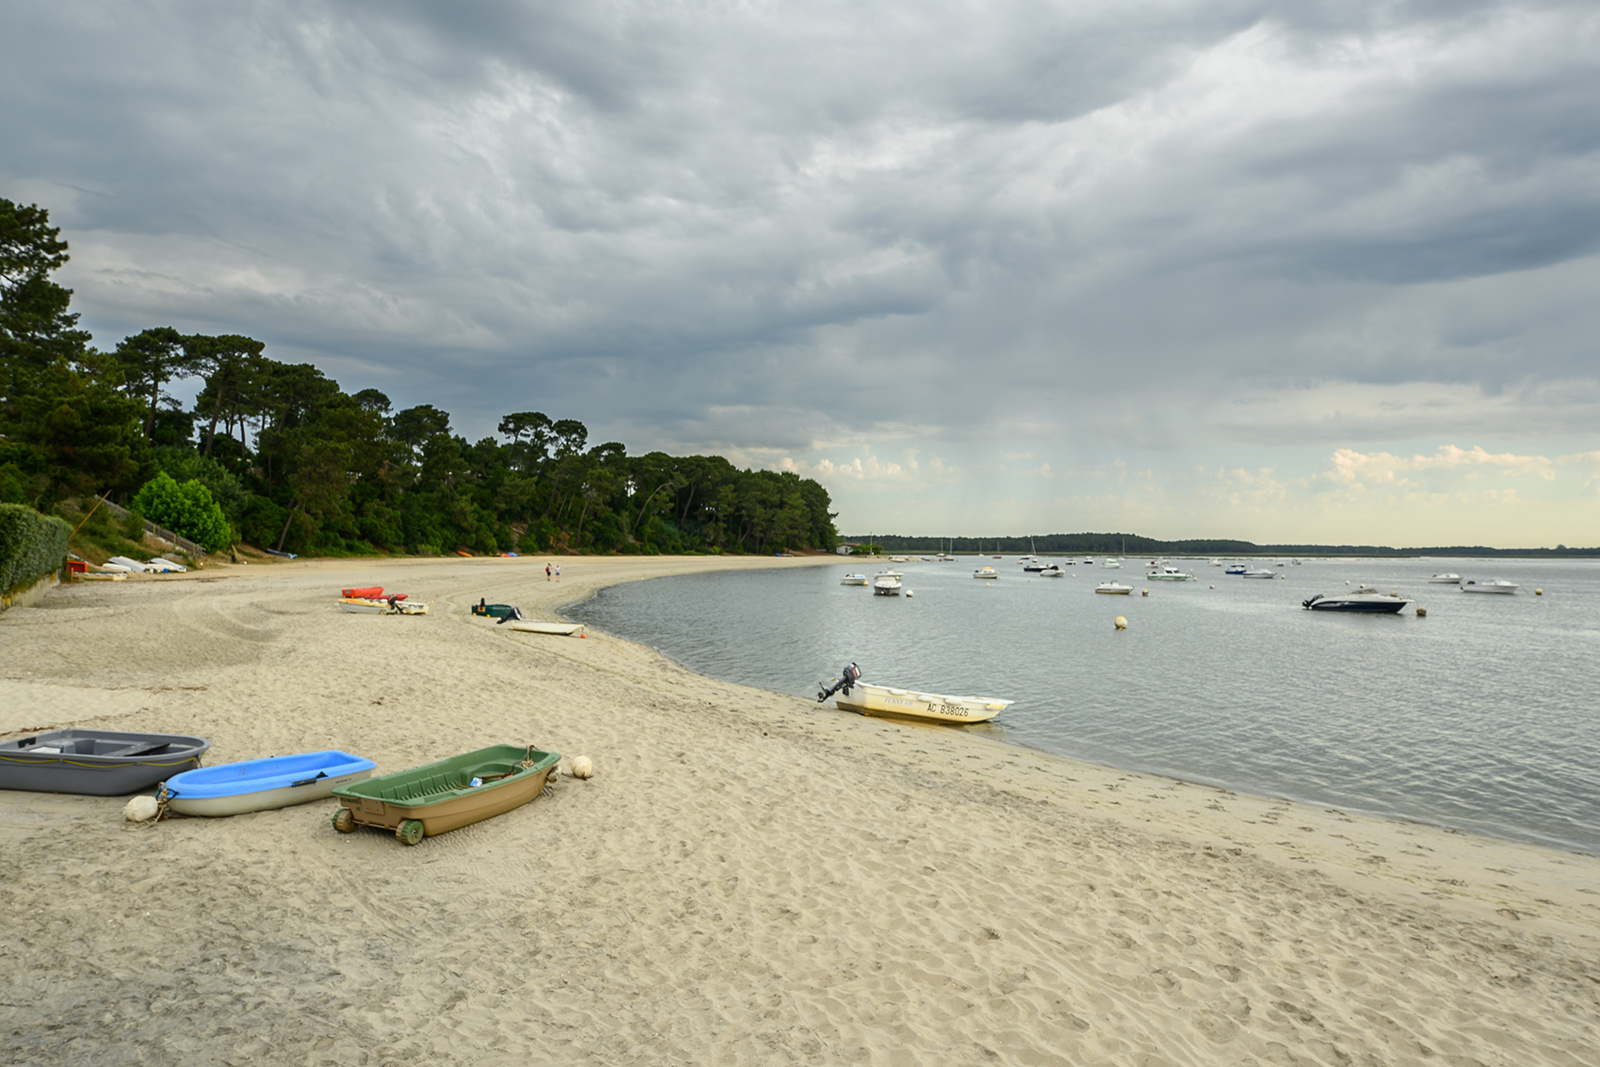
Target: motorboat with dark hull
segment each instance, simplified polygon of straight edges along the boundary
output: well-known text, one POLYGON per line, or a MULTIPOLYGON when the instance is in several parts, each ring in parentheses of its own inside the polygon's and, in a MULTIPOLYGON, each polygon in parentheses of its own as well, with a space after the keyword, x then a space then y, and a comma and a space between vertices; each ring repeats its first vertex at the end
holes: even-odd
POLYGON ((1386 594, 1370 589, 1362 588, 1350 593, 1332 596, 1317 595, 1303 602, 1303 607, 1308 610, 1371 613, 1398 613, 1412 600, 1395 594, 1386 594))

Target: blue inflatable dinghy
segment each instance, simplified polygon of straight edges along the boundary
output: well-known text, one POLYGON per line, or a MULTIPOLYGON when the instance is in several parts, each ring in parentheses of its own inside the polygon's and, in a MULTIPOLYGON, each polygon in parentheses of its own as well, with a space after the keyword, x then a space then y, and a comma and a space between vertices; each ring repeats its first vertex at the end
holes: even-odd
POLYGON ((196 816, 225 816, 284 807, 330 797, 334 788, 368 778, 376 766, 373 761, 347 753, 332 750, 281 756, 216 765, 181 773, 167 780, 163 786, 169 807, 174 813, 196 816))

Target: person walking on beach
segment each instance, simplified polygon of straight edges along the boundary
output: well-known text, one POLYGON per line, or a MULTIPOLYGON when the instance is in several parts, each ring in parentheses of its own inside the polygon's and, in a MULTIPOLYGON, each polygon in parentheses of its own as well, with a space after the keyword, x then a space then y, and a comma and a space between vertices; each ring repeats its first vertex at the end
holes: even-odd
POLYGON ((547 561, 546 568, 547 581, 551 581, 551 566, 547 561))
POLYGON ((561 576, 560 569, 560 565, 556 563, 554 571, 554 576, 556 581, 559 581, 561 576))

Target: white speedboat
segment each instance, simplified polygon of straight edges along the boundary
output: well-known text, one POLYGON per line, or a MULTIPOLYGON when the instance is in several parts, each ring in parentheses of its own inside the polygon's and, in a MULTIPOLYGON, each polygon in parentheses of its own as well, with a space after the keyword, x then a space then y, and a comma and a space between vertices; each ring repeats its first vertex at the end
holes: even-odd
POLYGON ((582 636, 585 624, 577 623, 546 621, 542 620, 512 619, 503 623, 507 628, 515 631, 560 636, 582 636))
POLYGON ((1092 557, 1087 557, 1082 560, 1082 565, 1087 567, 1090 566, 1094 566, 1092 557))
POLYGON ((1236 563, 1228 565, 1225 569, 1225 574, 1230 575, 1242 575, 1246 573, 1247 567, 1243 564, 1236 563))
POLYGON ((849 586, 866 586, 870 583, 868 577, 863 573, 852 573, 844 576, 839 584, 849 586))
POLYGON ((1058 565, 1053 563, 1045 565, 1038 573, 1040 577, 1044 577, 1059 578, 1065 575, 1063 568, 1058 565))
POLYGON ((901 576, 894 574, 887 573, 876 576, 873 583, 874 594, 889 596, 899 596, 902 587, 901 576))
POLYGON ((1125 595, 1131 594, 1133 586, 1112 581, 1097 584, 1094 592, 1098 594, 1125 595))
POLYGON ((984 565, 977 569, 973 573, 973 577, 981 579, 996 579, 1000 577, 999 573, 992 566, 984 565))
POLYGON ((1514 594, 1519 587, 1516 583, 1501 579, 1491 579, 1482 581, 1470 580, 1461 580, 1460 585, 1461 592, 1504 594, 1514 594))
POLYGON ((837 697, 836 704, 842 710, 854 711, 864 715, 960 724, 986 721, 993 718, 1014 701, 994 698, 955 696, 920 692, 885 686, 856 682, 847 692, 837 697))
POLYGON ((1170 565, 1164 565, 1151 570, 1147 574, 1148 580, 1161 581, 1170 581, 1183 582, 1194 580, 1194 576, 1170 565))
POLYGON ((1399 613, 1411 599, 1394 594, 1385 594, 1373 589, 1363 586, 1350 593, 1332 596, 1317 595, 1303 602, 1303 607, 1308 610, 1319 611, 1338 611, 1372 613, 1399 613))
POLYGON ((1240 575, 1245 578, 1266 579, 1271 579, 1279 577, 1275 571, 1265 568, 1245 569, 1240 575))
POLYGON ((1427 581, 1431 584, 1459 584, 1461 580, 1460 575, 1453 573, 1439 573, 1431 576, 1427 581))
POLYGON ((1122 569, 1122 564, 1120 560, 1108 558, 1102 563, 1102 567, 1108 569, 1122 569))

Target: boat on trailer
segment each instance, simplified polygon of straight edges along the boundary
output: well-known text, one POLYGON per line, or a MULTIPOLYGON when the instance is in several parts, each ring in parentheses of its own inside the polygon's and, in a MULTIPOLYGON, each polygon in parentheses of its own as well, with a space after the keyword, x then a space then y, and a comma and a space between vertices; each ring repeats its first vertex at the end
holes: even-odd
POLYGON ((428 764, 336 787, 332 792, 341 805, 331 822, 340 833, 350 833, 362 825, 392 831, 403 845, 416 845, 424 838, 457 829, 512 810, 530 802, 542 792, 561 755, 525 746, 503 744, 480 749, 428 764))
POLYGON ((49 731, 0 743, 0 789, 106 796, 124 795, 144 790, 175 774, 198 767, 211 742, 193 736, 79 729, 49 731))
POLYGON ((232 762, 186 771, 167 779, 162 786, 164 798, 171 811, 188 816, 221 817, 292 806, 329 797, 335 788, 369 777, 376 765, 372 760, 340 751, 330 750, 232 762))

